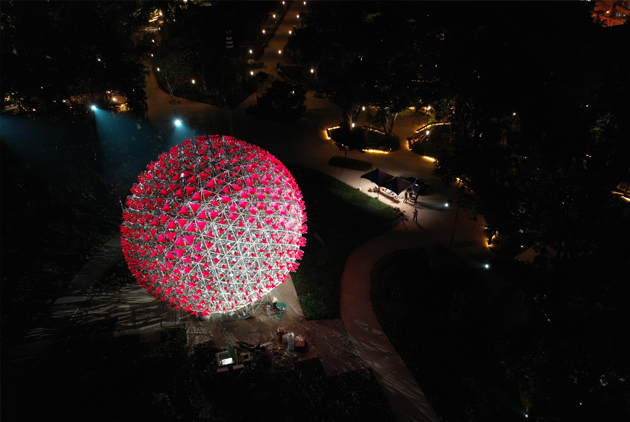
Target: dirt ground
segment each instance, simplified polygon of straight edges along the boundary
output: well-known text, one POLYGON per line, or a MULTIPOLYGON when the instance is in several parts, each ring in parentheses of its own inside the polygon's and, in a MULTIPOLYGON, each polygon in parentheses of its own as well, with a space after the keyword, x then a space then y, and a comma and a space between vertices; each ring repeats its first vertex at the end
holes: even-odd
POLYGON ((291 280, 275 289, 263 300, 263 304, 247 319, 235 319, 228 316, 214 315, 208 321, 168 307, 163 303, 149 295, 138 284, 124 286, 120 291, 106 294, 102 293, 95 293, 84 307, 77 310, 73 318, 76 323, 86 323, 105 318, 116 318, 115 336, 140 335, 141 341, 151 341, 158 340, 162 330, 177 327, 186 329, 191 354, 197 345, 210 342, 216 347, 225 350, 228 341, 235 347, 240 341, 251 345, 266 344, 269 352, 284 352, 287 347, 277 329, 281 328, 305 339, 305 347, 291 354, 296 361, 318 357, 322 363, 327 377, 365 368, 365 364, 359 357, 342 320, 338 319, 311 321, 305 319, 291 280), (275 299, 286 304, 286 310, 281 312, 271 305, 267 306, 266 302, 271 302, 275 299))

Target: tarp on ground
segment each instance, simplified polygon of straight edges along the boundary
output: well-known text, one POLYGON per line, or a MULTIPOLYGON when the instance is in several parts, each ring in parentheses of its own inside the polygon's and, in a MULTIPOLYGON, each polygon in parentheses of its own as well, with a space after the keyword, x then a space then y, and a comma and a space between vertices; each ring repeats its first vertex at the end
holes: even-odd
POLYGON ((395 177, 385 182, 382 186, 398 194, 399 194, 408 188, 413 184, 399 177, 395 177))
POLYGON ((380 187, 386 182, 394 178, 394 176, 381 170, 377 168, 359 177, 361 177, 371 181, 380 187))

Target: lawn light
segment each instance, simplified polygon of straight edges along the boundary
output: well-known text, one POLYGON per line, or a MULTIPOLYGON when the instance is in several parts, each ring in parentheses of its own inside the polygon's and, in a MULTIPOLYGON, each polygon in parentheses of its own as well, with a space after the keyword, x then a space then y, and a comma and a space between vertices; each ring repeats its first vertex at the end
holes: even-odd
POLYGON ((174 122, 175 126, 179 127, 182 126, 182 121, 180 119, 176 119, 174 122))

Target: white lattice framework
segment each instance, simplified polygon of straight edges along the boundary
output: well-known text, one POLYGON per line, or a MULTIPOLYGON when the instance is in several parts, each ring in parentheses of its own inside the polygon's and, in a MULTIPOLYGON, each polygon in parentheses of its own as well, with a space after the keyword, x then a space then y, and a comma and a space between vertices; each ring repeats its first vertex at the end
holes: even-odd
POLYGON ((289 273, 296 270, 302 254, 300 247, 305 245, 306 217, 302 195, 293 177, 284 165, 270 153, 258 147, 230 137, 210 135, 186 141, 162 154, 141 173, 126 202, 121 229, 123 252, 132 273, 148 292, 175 308, 182 308, 193 314, 207 316, 213 313, 235 312, 251 306, 289 277, 289 273))

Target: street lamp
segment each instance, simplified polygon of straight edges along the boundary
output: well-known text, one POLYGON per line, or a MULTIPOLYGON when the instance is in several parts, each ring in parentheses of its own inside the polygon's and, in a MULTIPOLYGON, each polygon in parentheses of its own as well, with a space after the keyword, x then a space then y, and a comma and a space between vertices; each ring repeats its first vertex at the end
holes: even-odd
POLYGON ((179 127, 182 126, 182 121, 180 119, 176 119, 174 122, 175 126, 179 127))
POLYGON ((97 109, 98 108, 94 105, 91 105, 91 110, 96 111, 97 109))

